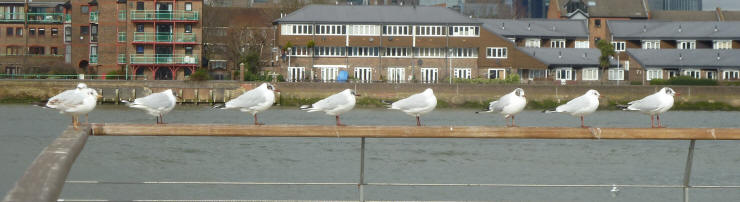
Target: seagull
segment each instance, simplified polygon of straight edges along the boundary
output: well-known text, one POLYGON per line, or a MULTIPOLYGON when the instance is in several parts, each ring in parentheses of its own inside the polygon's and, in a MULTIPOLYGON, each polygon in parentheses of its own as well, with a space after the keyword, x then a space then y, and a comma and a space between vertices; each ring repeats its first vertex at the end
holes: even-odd
POLYGON ((415 116, 417 121, 417 126, 421 126, 420 119, 420 115, 425 114, 432 111, 436 106, 437 100, 431 88, 427 88, 426 90, 421 93, 415 94, 403 99, 394 102, 390 105, 389 109, 393 109, 400 110, 411 116, 415 116))
POLYGON ((495 113, 499 113, 505 115, 505 119, 507 120, 507 126, 515 127, 516 126, 514 121, 515 115, 519 113, 523 110, 527 103, 525 94, 523 89, 517 88, 513 91, 503 96, 497 100, 489 103, 489 107, 482 112, 495 113), (508 124, 508 118, 511 118, 511 125, 508 124))
POLYGON ((264 83, 256 88, 248 91, 238 97, 227 102, 221 106, 217 106, 217 108, 226 109, 232 109, 237 108, 243 112, 247 112, 252 114, 254 118, 254 125, 265 125, 258 122, 257 113, 264 111, 270 108, 273 104, 275 100, 274 92, 279 92, 274 86, 268 83, 264 83))
POLYGON ((158 93, 154 93, 144 97, 138 98, 131 102, 124 100, 121 101, 125 103, 132 108, 142 109, 146 111, 151 115, 157 117, 157 124, 164 124, 163 115, 169 112, 175 107, 176 103, 176 98, 171 88, 166 90, 158 93))
POLYGON ((626 106, 622 105, 618 106, 624 110, 635 111, 639 111, 642 113, 647 114, 651 116, 651 127, 655 129, 654 120, 655 116, 657 116, 658 126, 656 127, 663 128, 662 123, 660 120, 660 114, 661 114, 667 111, 673 106, 674 102, 674 96, 678 96, 681 94, 676 92, 672 89, 668 87, 664 87, 659 91, 651 95, 647 96, 642 99, 630 102, 626 106))
POLYGON ((69 114, 72 116, 72 120, 73 128, 78 129, 78 115, 85 114, 86 116, 90 112, 96 107, 97 101, 99 97, 98 93, 93 89, 87 87, 87 85, 83 83, 79 83, 75 89, 63 91, 63 92, 49 99, 45 106, 49 108, 58 109, 63 114, 69 114))
POLYGON ((556 112, 563 113, 567 113, 573 116, 579 116, 581 121, 581 128, 587 128, 584 124, 584 116, 595 112, 599 105, 599 98, 603 96, 601 96, 598 91, 591 89, 581 96, 575 98, 563 105, 558 106, 555 110, 547 110, 543 112, 547 113, 551 113, 556 112))
POLYGON ((311 105, 304 105, 300 107, 301 110, 305 110, 309 112, 323 111, 328 115, 334 115, 336 118, 336 126, 345 126, 341 124, 339 116, 343 113, 349 111, 354 108, 356 102, 355 97, 360 95, 355 93, 355 91, 350 89, 346 89, 346 90, 330 96, 315 103, 311 105))

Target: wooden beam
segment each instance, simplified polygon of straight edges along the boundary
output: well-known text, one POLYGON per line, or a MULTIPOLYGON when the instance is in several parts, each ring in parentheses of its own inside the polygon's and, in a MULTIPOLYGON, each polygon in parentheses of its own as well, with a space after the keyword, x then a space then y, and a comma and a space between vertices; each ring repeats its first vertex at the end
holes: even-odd
POLYGON ((91 130, 89 126, 80 126, 80 130, 76 130, 70 127, 66 130, 40 153, 25 172, 24 174, 4 198, 3 202, 23 202, 27 201, 50 202, 56 202, 60 194, 69 171, 76 158, 84 146, 91 130))
POLYGON ((310 125, 264 125, 260 126, 248 125, 198 124, 165 124, 161 125, 141 124, 106 124, 92 124, 93 135, 102 136, 238 136, 261 137, 358 137, 381 138, 498 138, 531 139, 657 139, 688 140, 692 139, 701 140, 740 140, 740 129, 736 128, 662 128, 658 129, 648 128, 593 128, 543 127, 516 127, 512 128, 483 126, 426 126, 422 127, 410 126, 347 126, 343 127, 310 125))

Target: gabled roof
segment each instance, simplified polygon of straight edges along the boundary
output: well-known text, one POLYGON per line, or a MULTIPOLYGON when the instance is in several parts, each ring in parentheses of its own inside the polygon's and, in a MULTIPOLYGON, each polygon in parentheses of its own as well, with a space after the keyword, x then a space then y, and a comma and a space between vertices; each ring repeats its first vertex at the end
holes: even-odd
POLYGON ((660 39, 664 40, 673 39, 679 40, 681 39, 704 40, 727 39, 740 39, 740 22, 734 21, 727 22, 707 21, 659 21, 637 20, 623 21, 609 20, 607 24, 611 33, 615 38, 622 39, 660 39))
MULTIPOLYGON (((594 48, 536 48, 518 47, 519 50, 549 66, 575 66, 580 67, 584 66, 597 67, 599 64, 599 58, 601 54, 599 50, 594 48)), ((612 67, 617 65, 616 60, 611 60, 612 67)))
MULTIPOLYGON (((614 17, 637 18, 647 18, 647 9, 646 5, 643 5, 643 0, 579 0, 586 5, 586 9, 589 16, 598 18, 601 17, 614 17)), ((560 5, 561 16, 568 16, 566 5, 572 0, 559 0, 558 2, 560 5)), ((574 1, 580 1, 578 0, 573 0, 574 1)))
POLYGON ((282 18, 273 21, 274 24, 289 23, 344 23, 373 24, 381 23, 386 24, 481 24, 480 22, 460 14, 450 9, 441 7, 421 6, 369 6, 329 5, 322 5, 313 4, 304 7, 282 18))
POLYGON ((719 17, 716 11, 696 11, 662 10, 655 10, 650 12, 650 20, 673 21, 719 21, 719 17))
POLYGON ((719 50, 711 49, 627 49, 627 53, 637 61, 644 68, 664 68, 668 67, 705 68, 740 68, 740 50, 732 49, 719 50))
POLYGON ((557 20, 535 19, 510 20, 504 19, 478 19, 484 23, 484 28, 501 36, 508 37, 537 37, 560 38, 572 38, 577 37, 584 38, 588 38, 589 34, 585 20, 557 20))

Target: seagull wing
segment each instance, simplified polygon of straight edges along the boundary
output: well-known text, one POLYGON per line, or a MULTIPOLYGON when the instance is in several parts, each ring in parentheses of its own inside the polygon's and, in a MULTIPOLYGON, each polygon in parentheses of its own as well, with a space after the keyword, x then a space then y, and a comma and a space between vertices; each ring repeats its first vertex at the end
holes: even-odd
POLYGON ((335 109, 336 107, 344 105, 349 104, 350 101, 346 98, 346 96, 341 93, 338 93, 321 100, 313 104, 309 110, 309 112, 310 112, 335 109))
POLYGON ((171 107, 172 107, 173 104, 170 99, 164 92, 159 92, 161 93, 155 93, 145 97, 135 99, 133 103, 132 107, 142 106, 147 108, 159 110, 164 109, 171 107))
POLYGON ((67 90, 49 99, 46 106, 50 108, 54 108, 64 110, 73 108, 82 105, 85 97, 85 94, 76 89, 74 90, 67 90))
POLYGON ((511 104, 513 100, 512 100, 514 95, 512 94, 506 94, 498 100, 494 101, 489 103, 489 112, 498 113, 502 112, 504 108, 505 107, 511 104))
POLYGON ((229 101, 225 104, 226 108, 226 109, 233 108, 250 108, 255 106, 266 101, 266 98, 264 97, 262 92, 258 89, 255 89, 248 91, 245 93, 236 98, 229 101))
POLYGON ((429 104, 428 101, 429 98, 424 95, 423 93, 418 93, 420 94, 415 94, 409 97, 395 102, 391 104, 391 109, 396 109, 404 111, 422 108, 428 107, 429 104))
POLYGON ((646 112, 653 111, 660 109, 662 107, 661 104, 662 103, 658 94, 653 94, 651 95, 645 97, 645 98, 628 103, 629 106, 625 109, 630 110, 637 110, 646 112))
POLYGON ((556 109, 557 112, 573 112, 583 108, 589 105, 590 103, 589 99, 584 95, 582 95, 567 102, 566 104, 558 106, 556 109))

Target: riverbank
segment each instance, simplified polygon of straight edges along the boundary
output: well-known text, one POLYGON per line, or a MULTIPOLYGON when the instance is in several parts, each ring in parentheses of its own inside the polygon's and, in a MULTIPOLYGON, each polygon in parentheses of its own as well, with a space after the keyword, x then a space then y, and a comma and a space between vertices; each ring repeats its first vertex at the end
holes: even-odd
MULTIPOLYGON (((281 91, 277 98, 277 104, 285 106, 296 106, 312 103, 332 94, 348 88, 356 90, 361 96, 356 104, 361 107, 383 107, 382 100, 396 100, 429 88, 434 89, 440 108, 486 108, 487 103, 517 88, 523 88, 528 96, 528 109, 544 109, 553 107, 581 95, 589 89, 595 89, 605 96, 601 101, 602 109, 616 109, 616 105, 639 99, 658 90, 664 86, 598 85, 570 85, 566 86, 538 85, 427 84, 352 83, 351 83, 278 83, 274 85, 281 91)), ((88 86, 99 90, 105 103, 115 103, 119 100, 129 100, 167 89, 172 89, 181 94, 183 103, 206 104, 218 103, 230 100, 247 90, 255 87, 260 84, 230 81, 208 81, 204 82, 182 81, 119 81, 85 80, 88 86)), ((734 86, 671 86, 681 94, 673 108, 679 110, 740 110, 740 87, 734 86)), ((64 90, 73 88, 80 80, 0 80, 0 103, 26 103, 46 99, 64 90)))

